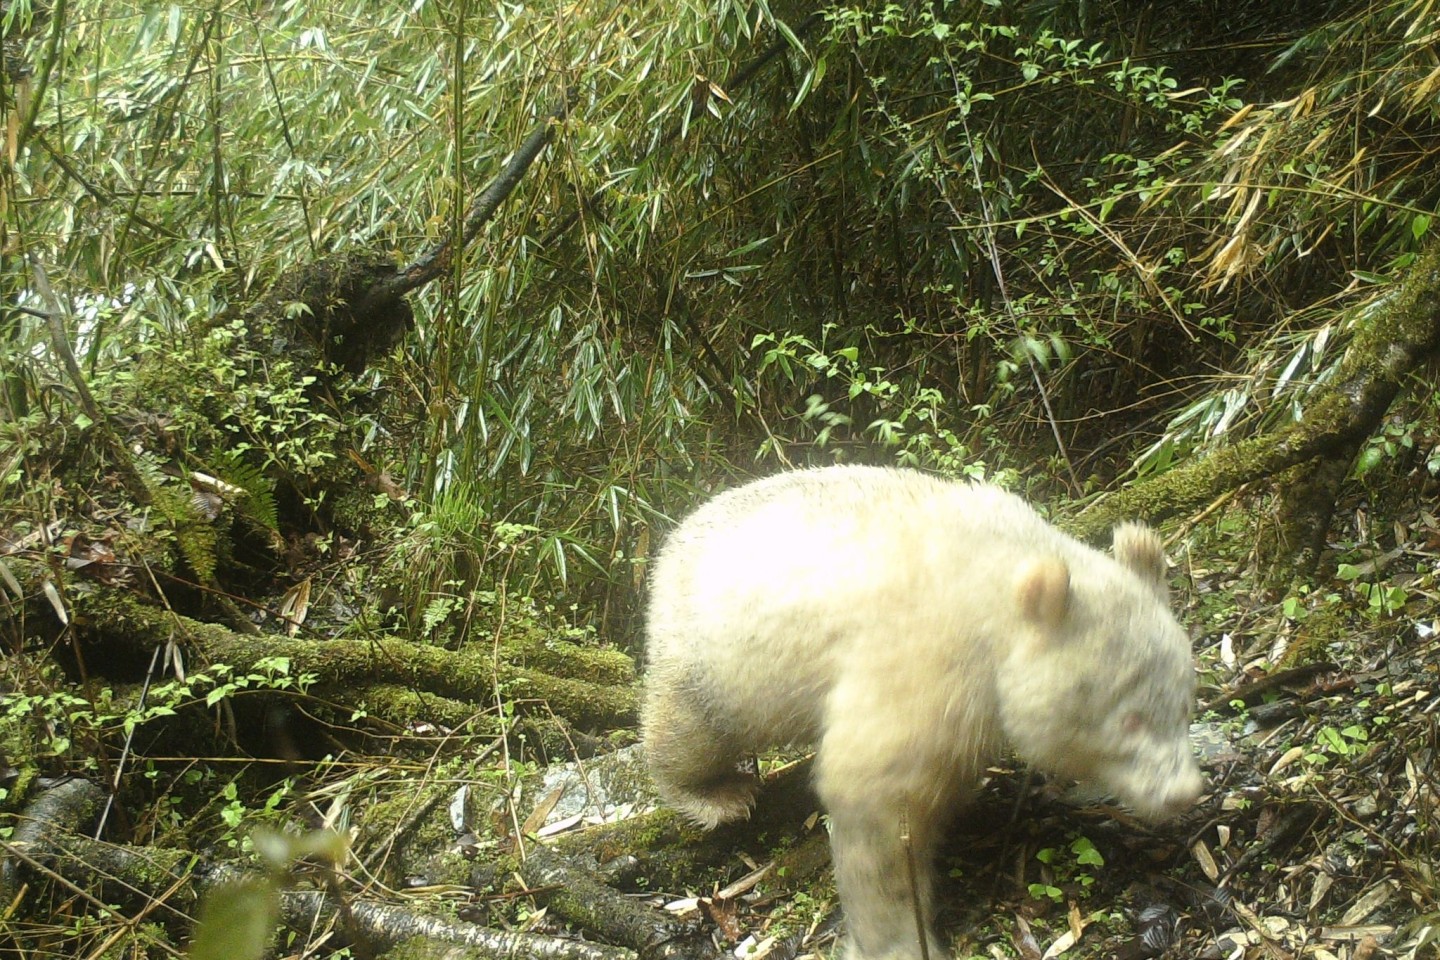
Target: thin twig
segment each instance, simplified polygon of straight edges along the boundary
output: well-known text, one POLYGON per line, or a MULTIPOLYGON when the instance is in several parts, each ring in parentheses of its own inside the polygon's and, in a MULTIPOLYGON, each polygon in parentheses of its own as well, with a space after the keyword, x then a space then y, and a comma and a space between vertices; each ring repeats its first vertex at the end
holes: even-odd
POLYGON ((921 960, 930 960, 927 929, 920 894, 918 876, 911 836, 908 809, 902 811, 900 825, 901 832, 900 836, 911 895, 911 900, 917 931, 921 960))
MULTIPOLYGON (((982 234, 987 254, 1006 314, 1018 336, 1024 336, 1006 283, 995 237, 993 213, 980 174, 975 144, 965 110, 959 109, 960 123, 972 161, 970 165, 974 180, 974 185, 984 220, 982 234)), ((1046 389, 1031 351, 1027 349, 1023 352, 1049 426, 1070 480, 1072 493, 1078 496, 1083 490, 1063 439, 1046 389)), ((946 191, 940 190, 940 196, 958 222, 964 221, 960 212, 946 191)), ((962 95, 953 63, 950 71, 957 98, 962 95)))
POLYGON ((1120 234, 1093 214, 1082 204, 1076 202, 1045 172, 1037 155, 1034 155, 1037 170, 1041 171, 1040 182, 1054 193, 1080 218, 1121 252, 1139 278, 1162 303, 1181 330, 1191 342, 1197 342, 1199 337, 1186 322, 1182 313, 1176 306, 1170 296, 1156 279, 1155 270, 1145 265, 1120 234))
MULTIPOLYGON (((134 735, 139 724, 133 724, 128 726, 121 754, 116 764, 109 791, 93 832, 93 838, 99 840, 103 837, 109 814, 121 787, 121 781, 131 749, 134 735)), ((157 645, 153 648, 151 660, 143 681, 134 712, 142 715, 146 707, 149 690, 155 675, 163 646, 157 645)))
POLYGON ((369 294, 373 300, 382 301, 399 297, 439 277, 453 258, 469 244, 512 192, 553 136, 555 123, 566 116, 574 91, 568 91, 564 99, 548 111, 501 171, 476 198, 464 220, 458 243, 452 243, 453 235, 435 245, 393 275, 372 288, 369 294))

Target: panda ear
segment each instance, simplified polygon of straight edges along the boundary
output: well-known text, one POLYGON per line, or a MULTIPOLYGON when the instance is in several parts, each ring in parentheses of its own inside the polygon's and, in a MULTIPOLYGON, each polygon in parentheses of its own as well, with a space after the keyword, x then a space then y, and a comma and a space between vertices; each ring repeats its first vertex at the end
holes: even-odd
POLYGON ((1129 569, 1163 595, 1169 594, 1166 579, 1166 561, 1161 540, 1154 530, 1142 523, 1128 522, 1115 526, 1113 533, 1113 553, 1117 561, 1129 569))
POLYGON ((1058 558, 1046 557, 1031 562, 1022 569, 1017 586, 1017 599, 1023 617, 1031 624, 1053 630, 1060 628, 1068 612, 1070 601, 1070 579, 1068 569, 1058 558))

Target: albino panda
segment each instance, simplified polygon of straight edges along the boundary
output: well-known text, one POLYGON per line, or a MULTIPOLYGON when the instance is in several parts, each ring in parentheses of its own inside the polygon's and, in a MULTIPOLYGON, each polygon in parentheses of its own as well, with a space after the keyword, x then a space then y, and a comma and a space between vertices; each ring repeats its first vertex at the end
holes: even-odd
MULTIPOLYGON (((901 825, 907 824, 919 881, 920 909, 930 930, 933 857, 939 831, 972 791, 987 762, 1008 748, 1035 767, 1065 777, 1097 780, 1146 819, 1161 819, 1193 805, 1203 784, 1186 735, 1195 688, 1188 639, 1168 608, 1161 543, 1151 529, 1134 523, 1115 528, 1113 560, 1051 527, 1019 498, 993 487, 945 481, 912 471, 844 465, 777 475, 722 494, 702 506, 669 537, 653 568, 647 632, 648 676, 642 727, 649 765, 664 800, 704 828, 748 816, 759 782, 736 767, 743 755, 776 744, 815 743, 817 790, 829 814, 836 879, 848 923, 850 960, 921 957, 901 825)), ((930 957, 945 956, 931 932, 930 957)))

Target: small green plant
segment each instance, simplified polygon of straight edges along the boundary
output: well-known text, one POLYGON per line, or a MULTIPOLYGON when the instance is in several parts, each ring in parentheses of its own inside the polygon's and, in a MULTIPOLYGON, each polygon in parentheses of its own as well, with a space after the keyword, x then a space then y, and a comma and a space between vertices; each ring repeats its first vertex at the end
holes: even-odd
POLYGON ((1028 891, 1033 899, 1047 899, 1058 903, 1064 899, 1065 891, 1059 884, 1064 884, 1078 889, 1081 895, 1086 895, 1097 879, 1091 869, 1103 867, 1105 863, 1104 857, 1087 837, 1081 835, 1075 837, 1066 848, 1046 847, 1037 852, 1035 858, 1047 866, 1053 877, 1053 882, 1049 881, 1029 884, 1028 891))
POLYGON ((1377 619, 1390 616, 1402 609, 1408 600, 1408 593, 1399 585, 1367 582, 1359 579, 1365 574, 1354 565, 1341 563, 1337 568, 1337 577, 1342 580, 1353 583, 1356 593, 1366 602, 1369 615, 1377 619))
MULTIPOLYGON (((751 343, 751 350, 764 349, 756 377, 777 376, 789 385, 803 387, 835 382, 838 389, 808 395, 800 420, 817 428, 810 442, 823 448, 846 440, 867 439, 893 452, 897 464, 932 469, 949 476, 984 480, 990 471, 949 424, 961 415, 939 389, 921 384, 913 378, 892 376, 883 367, 862 365, 858 347, 828 348, 824 336, 818 345, 804 335, 771 333, 756 334, 751 343), (872 413, 868 424, 855 437, 853 412, 861 401, 872 413), (843 388, 843 398, 836 395, 843 388)), ((967 412, 982 419, 989 409, 977 404, 967 412)), ((772 436, 761 449, 762 454, 780 442, 772 436)), ((833 323, 823 327, 826 338, 837 328, 833 323)), ((1036 341, 1035 350, 1049 350, 1049 346, 1036 341)))
POLYGON ((260 659, 249 672, 239 673, 226 664, 216 664, 183 680, 152 684, 143 702, 116 701, 113 690, 101 689, 92 700, 61 690, 7 695, 0 717, 0 736, 9 741, 30 743, 37 758, 63 758, 78 765, 78 769, 94 769, 97 743, 131 734, 134 730, 156 719, 173 716, 186 706, 212 707, 242 692, 263 690, 303 692, 317 680, 312 673, 293 674, 288 658, 274 657, 260 659))
MULTIPOLYGON (((1370 438, 1355 460, 1352 470, 1352 476, 1362 478, 1386 461, 1393 460, 1416 447, 1416 434, 1419 424, 1416 420, 1404 421, 1387 421, 1380 433, 1370 438)), ((1438 465, 1432 456, 1427 462, 1427 467, 1433 475, 1438 465)))
POLYGON ((1335 758, 1346 759, 1362 754, 1369 746, 1369 733, 1361 724, 1351 724, 1343 727, 1328 725, 1322 727, 1317 731, 1314 744, 1310 752, 1306 754, 1304 759, 1309 763, 1317 765, 1326 764, 1335 758))
POLYGON ((1053 885, 1041 883, 1030 883, 1027 889, 1031 898, 1038 900, 1049 899, 1057 903, 1063 901, 1064 891, 1053 885))

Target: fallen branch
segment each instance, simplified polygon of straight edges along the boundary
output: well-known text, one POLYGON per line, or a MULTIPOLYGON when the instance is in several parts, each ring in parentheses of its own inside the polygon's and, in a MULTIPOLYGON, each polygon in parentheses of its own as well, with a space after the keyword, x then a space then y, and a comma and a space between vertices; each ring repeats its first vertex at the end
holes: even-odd
MULTIPOLYGON (((811 762, 807 760, 787 767, 768 776, 751 818, 706 832, 690 825, 669 809, 660 809, 644 815, 555 837, 551 844, 556 851, 575 860, 591 860, 605 868, 622 860, 628 863, 626 872, 646 876, 649 889, 681 891, 693 886, 695 878, 710 874, 719 866, 738 864, 737 853, 756 844, 756 838, 764 837, 763 847, 774 847, 787 840, 798 841, 814 832, 811 817, 820 810, 810 779, 811 762)), ((483 867, 474 877, 478 886, 488 882, 483 867)))
MULTIPOLYGON (((635 960, 634 951, 559 937, 494 929, 426 915, 409 905, 362 898, 347 899, 343 905, 338 897, 321 890, 289 890, 279 893, 281 919, 294 930, 310 930, 331 925, 342 930, 348 941, 360 941, 377 954, 418 939, 428 943, 432 956, 457 956, 452 953, 434 953, 433 948, 458 945, 477 949, 480 956, 513 958, 517 960, 635 960)), ((94 890, 105 884, 107 900, 155 902, 163 899, 166 914, 172 919, 193 917, 200 899, 212 891, 251 878, 252 874, 231 864, 200 860, 191 851, 104 843, 66 832, 51 832, 41 850, 32 850, 21 858, 26 862, 49 861, 57 874, 80 888, 94 890)))
POLYGON ((11 904, 20 888, 19 875, 23 857, 42 857, 46 849, 46 837, 79 829, 83 825, 93 823, 106 799, 104 791, 90 780, 74 779, 62 782, 42 793, 24 810, 8 842, 0 844, 4 856, 0 863, 0 903, 11 904))
POLYGON ((567 93, 566 98, 541 117, 539 123, 493 180, 476 198, 464 219, 458 244, 452 243, 453 238, 447 238, 377 285, 370 292, 370 297, 380 302, 399 297, 437 278, 451 263, 458 250, 463 250, 478 234, 481 227, 490 219, 519 183, 525 173, 552 139, 556 123, 566 115, 571 94, 567 93))
POLYGON ((586 932, 636 951, 643 960, 676 960, 713 956, 715 952, 708 936, 701 935, 693 925, 684 924, 655 909, 622 894, 567 858, 544 846, 532 849, 520 872, 530 888, 546 891, 537 895, 552 912, 586 932))
MULTIPOLYGON (((636 693, 629 684, 601 683, 534 669, 524 663, 525 645, 515 652, 500 644, 498 662, 489 643, 473 643, 457 651, 391 638, 319 641, 267 634, 241 634, 148 605, 111 590, 98 595, 73 594, 72 621, 85 638, 116 640, 147 650, 177 639, 196 664, 225 663, 240 671, 251 671, 262 659, 285 658, 293 674, 312 673, 319 679, 315 691, 348 703, 358 691, 376 684, 388 684, 488 706, 496 686, 519 709, 554 711, 580 728, 604 730, 632 725, 636 718, 636 693)), ((601 675, 612 677, 627 675, 624 655, 614 651, 585 650, 572 667, 595 675, 599 662, 606 664, 601 675)), ((552 645, 547 664, 553 671, 567 667, 565 660, 552 645)), ((452 704, 447 716, 459 710, 452 704)))

